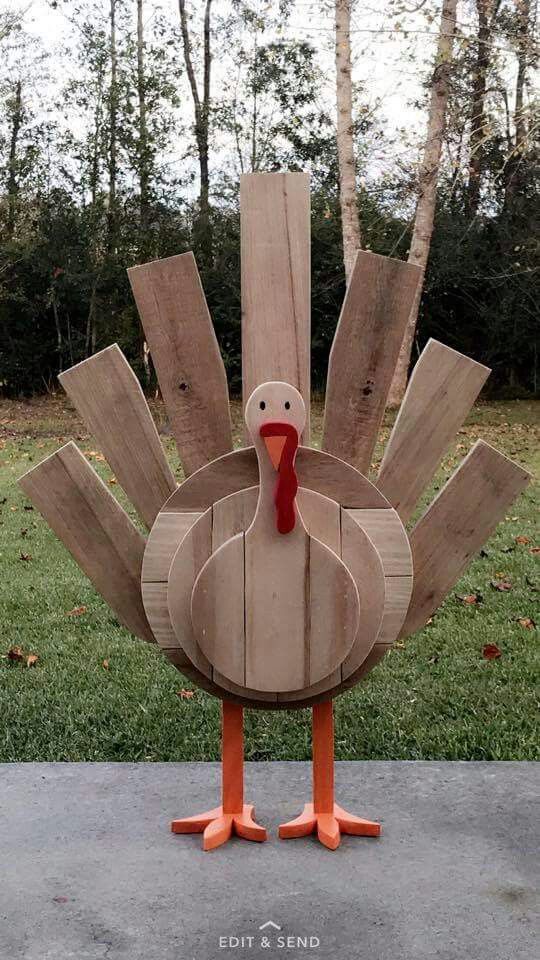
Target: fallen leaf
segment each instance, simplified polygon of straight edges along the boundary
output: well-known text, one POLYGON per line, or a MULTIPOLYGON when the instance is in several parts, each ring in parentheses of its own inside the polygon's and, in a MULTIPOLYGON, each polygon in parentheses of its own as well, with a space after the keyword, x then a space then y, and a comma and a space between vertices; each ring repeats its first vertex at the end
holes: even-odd
POLYGON ((496 644, 485 644, 482 651, 484 659, 492 660, 497 659, 501 657, 501 652, 496 644))
POLYGON ((83 615, 87 611, 87 607, 85 605, 81 605, 70 610, 70 611, 66 612, 66 616, 74 617, 83 615))
POLYGON ((405 642, 402 640, 396 640, 394 644, 394 648, 399 649, 404 649, 405 647, 405 642))
POLYGON ((536 554, 540 553, 540 547, 538 546, 534 546, 536 547, 531 548, 530 553, 532 554, 536 554))
POLYGON ((491 584, 492 588, 500 592, 506 592, 512 590, 512 583, 507 580, 501 580, 497 581, 492 579, 491 584))
POLYGON ((15 646, 10 648, 7 655, 9 660, 16 661, 22 661, 24 656, 21 646, 15 646))
POLYGON ((192 699, 194 696, 194 691, 187 689, 181 689, 181 690, 177 692, 177 696, 178 696, 182 699, 192 699))
POLYGON ((480 594, 471 594, 469 595, 456 595, 456 599, 457 599, 466 605, 476 605, 482 602, 483 598, 480 594))
POLYGON ((530 540, 527 536, 521 535, 514 537, 516 543, 521 544, 527 544, 531 541, 530 540))
POLYGON ((31 667, 35 665, 39 658, 40 657, 36 654, 32 653, 26 657, 26 663, 27 667, 31 667))
POLYGON ((108 482, 112 485, 117 484, 117 480, 114 476, 110 478, 108 482))
POLYGON ((521 617, 517 619, 517 623, 521 626, 526 629, 534 629, 536 625, 532 618, 528 617, 521 617))
POLYGON ((21 551, 20 556, 20 560, 26 562, 30 561, 32 560, 32 556, 30 554, 22 553, 21 551))
POLYGON ((109 661, 108 659, 104 659, 102 665, 105 670, 108 670, 109 668, 109 661))

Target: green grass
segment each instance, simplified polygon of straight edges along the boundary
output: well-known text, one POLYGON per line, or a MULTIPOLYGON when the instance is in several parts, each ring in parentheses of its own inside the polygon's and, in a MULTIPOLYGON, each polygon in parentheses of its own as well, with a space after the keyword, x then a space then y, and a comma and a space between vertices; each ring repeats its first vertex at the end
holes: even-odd
MULTIPOLYGON (((76 437, 84 451, 97 449, 63 398, 31 403, 0 402, 0 425, 5 433, 0 448, 0 760, 206 760, 219 758, 219 703, 193 687, 155 649, 133 639, 121 627, 14 482, 28 468, 58 447, 60 438, 76 437), (34 667, 8 660, 6 653, 16 645, 40 657, 34 667), (66 612, 84 604, 85 614, 71 618, 66 612), (181 689, 196 689, 191 700, 179 697, 181 689)), ((530 486, 436 615, 432 623, 396 650, 360 685, 336 703, 336 753, 342 759, 537 759, 538 632, 519 625, 517 618, 539 620, 539 580, 534 523, 538 505, 538 487, 530 486), (482 658, 482 648, 487 642, 499 645, 502 656, 493 662, 482 658), (511 592, 499 593, 489 583, 505 574, 513 584, 511 592), (484 600, 476 606, 465 606, 455 595, 479 593, 484 600), (527 536, 529 543, 516 543, 516 536, 527 536)), ((438 488, 479 435, 538 474, 540 470, 538 435, 539 403, 516 402, 478 405, 452 447, 431 490, 438 488)), ((249 712, 246 721, 246 751, 248 759, 307 759, 310 755, 309 712, 249 712)), ((104 478, 109 476, 105 463, 93 462, 104 478)), ((314 425, 320 431, 320 408, 315 409, 314 425)), ((391 425, 387 420, 380 435, 385 440, 391 425)), ((164 440, 173 460, 172 441, 164 440)))

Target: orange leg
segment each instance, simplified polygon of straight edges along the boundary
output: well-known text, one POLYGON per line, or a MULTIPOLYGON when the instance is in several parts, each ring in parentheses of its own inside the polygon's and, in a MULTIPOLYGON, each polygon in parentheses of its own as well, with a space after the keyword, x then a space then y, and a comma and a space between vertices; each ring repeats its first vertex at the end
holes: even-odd
POLYGON ((267 839, 266 830, 253 821, 253 806, 244 804, 243 795, 243 764, 244 760, 243 737, 243 708, 235 704, 223 700, 222 707, 222 805, 199 815, 171 821, 171 831, 178 834, 203 833, 203 850, 211 850, 223 844, 234 834, 242 838, 261 842, 267 839))
POLYGON ((283 839, 302 837, 316 832, 321 843, 331 849, 335 849, 339 846, 341 833, 365 836, 379 836, 381 831, 380 824, 362 819, 348 813, 334 802, 334 740, 333 707, 332 700, 313 706, 313 802, 306 804, 302 813, 299 817, 279 827, 279 836, 283 839))

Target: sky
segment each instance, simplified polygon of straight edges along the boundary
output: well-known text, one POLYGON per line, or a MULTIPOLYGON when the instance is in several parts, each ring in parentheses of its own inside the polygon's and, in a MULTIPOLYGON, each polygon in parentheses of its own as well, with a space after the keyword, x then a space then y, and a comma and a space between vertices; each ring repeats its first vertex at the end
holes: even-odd
MULTIPOLYGON (((413 166, 418 162, 426 125, 426 109, 421 103, 424 96, 423 85, 435 52, 440 12, 440 0, 357 0, 353 7, 351 34, 353 58, 353 79, 362 102, 370 107, 384 131, 384 138, 371 146, 367 175, 383 173, 398 154, 413 166)), ((334 110, 335 93, 333 0, 296 0, 294 12, 288 24, 276 35, 286 39, 306 39, 317 49, 318 63, 326 79, 320 95, 326 109, 334 110)), ((47 0, 4 0, 2 6, 24 11, 27 30, 40 38, 51 54, 73 43, 73 33, 65 12, 71 0, 64 0, 63 9, 52 10, 47 0)), ((160 9, 174 24, 178 24, 178 0, 144 0, 148 18, 160 9)), ((471 0, 461 0, 458 10, 458 22, 461 33, 466 34, 473 26, 471 0)), ((219 89, 220 77, 226 68, 219 58, 219 49, 216 43, 212 70, 215 89, 219 89)), ((185 76, 182 81, 186 86, 183 104, 189 106, 190 116, 181 118, 192 124, 190 97, 185 76)), ((214 0, 213 11, 226 11, 230 0, 214 0)), ((191 0, 191 8, 201 8, 200 0, 191 0)), ((277 0, 261 1, 261 5, 271 7, 277 0)), ((71 120, 76 130, 77 116, 71 120)), ((179 154, 185 151, 180 144, 179 154)))

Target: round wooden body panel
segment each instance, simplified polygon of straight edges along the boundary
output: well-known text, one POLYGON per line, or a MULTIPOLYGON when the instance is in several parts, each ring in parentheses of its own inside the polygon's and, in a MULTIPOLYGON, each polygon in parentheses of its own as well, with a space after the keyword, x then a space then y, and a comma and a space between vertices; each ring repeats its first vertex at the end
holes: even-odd
POLYGON ((143 563, 142 590, 145 609, 156 639, 170 660, 193 681, 220 698, 231 699, 250 707, 269 708, 301 707, 334 696, 358 682, 392 645, 406 614, 412 586, 412 568, 408 537, 395 511, 364 476, 340 460, 319 451, 307 450, 299 480, 334 491, 343 490, 344 505, 303 485, 298 492, 297 502, 309 534, 342 557, 357 586, 361 609, 360 628, 345 661, 325 679, 294 691, 257 691, 231 681, 212 666, 195 639, 190 614, 191 594, 197 575, 214 552, 229 539, 248 530, 255 512, 259 488, 239 486, 256 474, 256 458, 250 448, 225 456, 198 471, 200 481, 195 485, 193 475, 173 493, 158 516, 149 537, 143 563), (175 575, 169 585, 170 567, 181 544, 175 575), (209 503, 218 494, 217 475, 225 495, 209 503))

